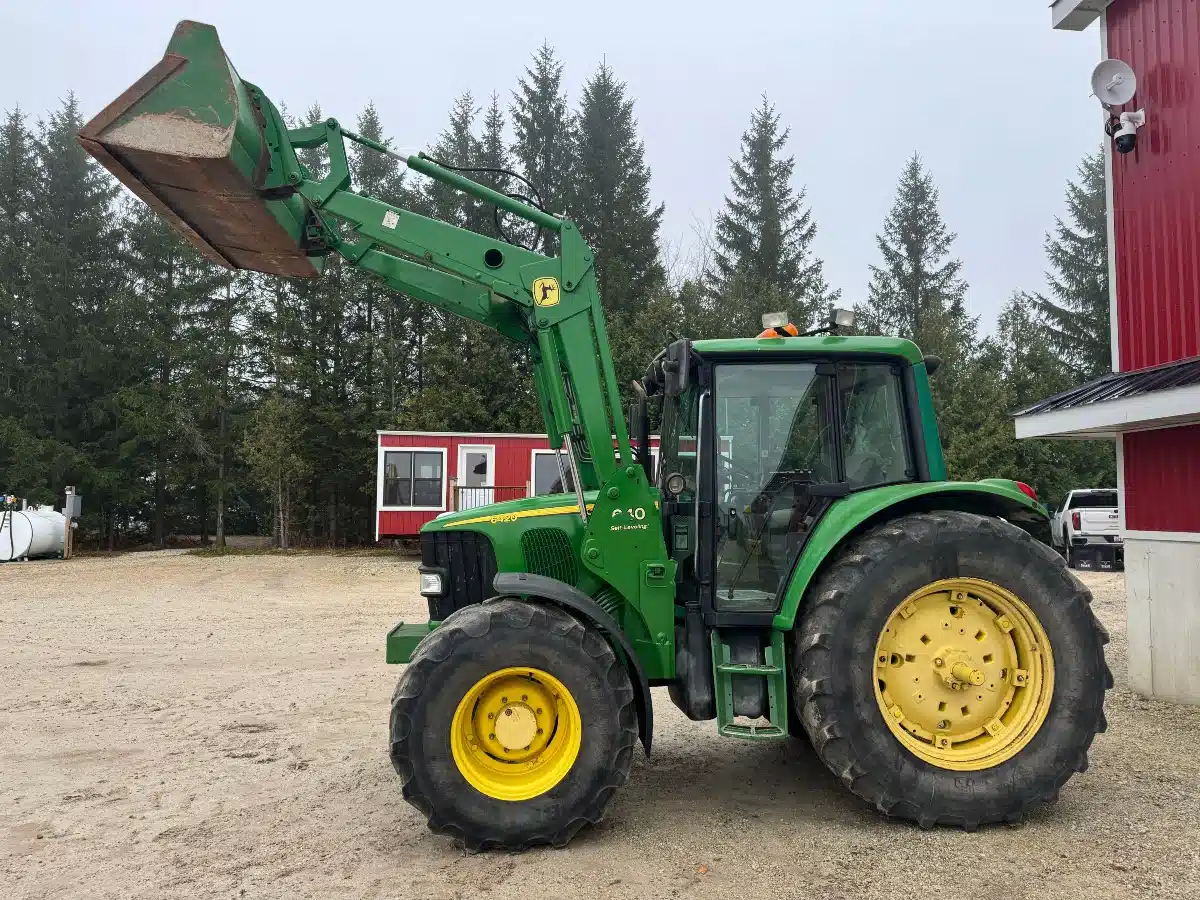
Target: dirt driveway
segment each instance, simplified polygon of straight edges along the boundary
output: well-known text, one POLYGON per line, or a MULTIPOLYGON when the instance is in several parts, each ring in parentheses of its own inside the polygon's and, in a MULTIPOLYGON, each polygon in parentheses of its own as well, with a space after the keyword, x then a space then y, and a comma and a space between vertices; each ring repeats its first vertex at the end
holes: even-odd
POLYGON ((1059 803, 1023 826, 987 828, 973 835, 886 822, 843 790, 800 742, 754 744, 716 738, 713 723, 690 723, 658 692, 654 757, 636 757, 631 778, 600 828, 581 834, 567 850, 468 856, 426 830, 418 814, 403 802, 386 754, 387 705, 398 671, 383 664, 383 634, 398 618, 423 619, 413 563, 387 557, 277 556, 206 558, 168 553, 0 566, 0 898, 220 898, 665 897, 1009 897, 1200 897, 1200 710, 1140 700, 1126 690, 1122 576, 1088 574, 1101 617, 1114 635, 1109 657, 1118 682, 1108 704, 1110 730, 1094 744, 1089 772, 1069 782, 1059 803))

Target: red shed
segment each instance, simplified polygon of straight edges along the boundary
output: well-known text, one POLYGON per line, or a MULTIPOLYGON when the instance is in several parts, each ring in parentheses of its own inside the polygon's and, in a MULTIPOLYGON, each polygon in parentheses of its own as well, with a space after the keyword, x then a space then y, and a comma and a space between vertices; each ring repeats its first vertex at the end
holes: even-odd
MULTIPOLYGON (((377 517, 376 540, 417 536, 421 526, 441 513, 554 492, 560 477, 555 455, 545 434, 379 431, 377 437, 377 517)), ((658 437, 651 437, 651 458, 657 465, 658 437)))
MULTIPOLYGON (((1200 704, 1200 5, 1194 0, 1058 0, 1051 5, 1054 27, 1078 32, 1098 20, 1101 56, 1127 62, 1136 76, 1137 94, 1115 112, 1145 111, 1133 151, 1119 154, 1105 138, 1109 220, 1110 313, 1114 374, 1026 409, 1016 417, 1017 437, 1105 438, 1115 442, 1125 551, 1130 681, 1141 694, 1200 704)), ((1097 138, 1102 138, 1102 116, 1097 116, 1097 138)))

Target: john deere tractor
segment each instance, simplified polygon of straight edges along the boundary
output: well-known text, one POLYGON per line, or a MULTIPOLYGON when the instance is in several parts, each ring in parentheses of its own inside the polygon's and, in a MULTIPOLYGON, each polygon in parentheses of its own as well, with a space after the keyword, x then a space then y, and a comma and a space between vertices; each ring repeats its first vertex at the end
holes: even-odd
POLYGON ((390 754, 407 799, 433 828, 475 848, 565 844, 582 826, 599 821, 628 776, 636 744, 651 752, 656 686, 691 720, 714 720, 720 736, 762 741, 804 736, 847 788, 885 814, 932 826, 1016 822, 1085 768, 1092 737, 1105 728, 1106 634, 1090 611, 1090 594, 1045 543, 1047 515, 1028 485, 1003 479, 948 481, 928 385, 932 360, 907 340, 840 335, 841 313, 826 333, 801 335, 781 318, 756 337, 670 342, 633 386, 636 402, 622 409, 590 250, 569 218, 483 186, 422 154, 403 159, 411 169, 525 221, 555 256, 455 227, 353 191, 347 142, 391 155, 389 148, 343 128, 336 120, 290 129, 262 90, 238 77, 210 26, 183 21, 160 62, 80 131, 83 146, 204 254, 221 265, 298 278, 316 278, 332 254, 409 296, 489 326, 527 349, 549 441, 557 455, 565 491, 441 515, 421 532, 420 591, 428 601, 429 622, 400 623, 386 635, 386 661, 404 665, 390 708, 390 754), (652 467, 648 436, 649 405, 661 404, 660 458, 652 467), (328 171, 320 176, 299 163, 299 149, 323 149, 328 171))

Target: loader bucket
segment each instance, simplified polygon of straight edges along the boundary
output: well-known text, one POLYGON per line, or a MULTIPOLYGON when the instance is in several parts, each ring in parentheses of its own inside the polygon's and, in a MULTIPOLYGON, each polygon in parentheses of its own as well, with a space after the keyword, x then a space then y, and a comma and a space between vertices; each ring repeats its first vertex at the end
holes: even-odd
POLYGON ((270 103, 262 97, 257 108, 251 100, 256 89, 242 82, 226 57, 214 27, 185 20, 177 26, 163 59, 84 127, 78 136, 83 148, 210 259, 225 266, 287 276, 315 277, 320 273, 321 259, 307 255, 303 245, 307 212, 301 197, 276 190, 267 197, 261 192, 271 172, 280 172, 284 141, 268 142, 263 106, 270 103))

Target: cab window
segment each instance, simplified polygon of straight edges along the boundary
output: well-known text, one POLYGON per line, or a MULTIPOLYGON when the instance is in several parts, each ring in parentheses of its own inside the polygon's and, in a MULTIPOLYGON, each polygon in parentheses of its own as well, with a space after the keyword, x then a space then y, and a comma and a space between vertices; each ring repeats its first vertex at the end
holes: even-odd
POLYGON ((842 416, 841 440, 846 480, 851 490, 913 480, 915 473, 907 438, 905 410, 900 375, 892 366, 884 364, 843 364, 838 366, 838 384, 842 416))

